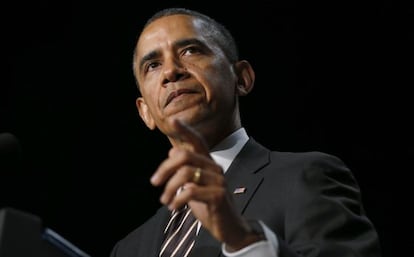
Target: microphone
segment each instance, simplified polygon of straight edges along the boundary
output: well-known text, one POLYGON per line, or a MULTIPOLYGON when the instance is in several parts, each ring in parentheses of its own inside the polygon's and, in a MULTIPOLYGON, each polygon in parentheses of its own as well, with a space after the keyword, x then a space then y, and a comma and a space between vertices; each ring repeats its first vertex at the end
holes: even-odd
POLYGON ((8 132, 4 132, 6 133, 0 133, 0 154, 1 156, 5 155, 9 155, 16 154, 20 152, 20 145, 17 138, 12 134, 8 132))

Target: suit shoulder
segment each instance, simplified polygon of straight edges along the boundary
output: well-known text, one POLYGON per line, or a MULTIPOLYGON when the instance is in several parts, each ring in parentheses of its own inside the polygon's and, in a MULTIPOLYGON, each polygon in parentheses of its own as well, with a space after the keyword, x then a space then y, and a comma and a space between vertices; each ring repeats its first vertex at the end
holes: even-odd
POLYGON ((154 232, 154 228, 157 228, 163 226, 163 216, 166 212, 164 207, 161 207, 151 218, 144 223, 138 226, 138 227, 131 231, 118 241, 113 248, 111 253, 111 257, 120 256, 142 256, 142 252, 147 251, 150 244, 152 244, 156 242, 155 238, 158 234, 154 232), (135 255, 133 254, 130 253, 135 253, 135 255), (138 255, 139 252, 141 255, 138 255), (151 240, 151 236, 153 240, 151 240))
POLYGON ((341 164, 343 165, 344 163, 340 158, 334 155, 325 152, 317 151, 296 152, 290 151, 283 151, 271 149, 256 141, 252 138, 250 138, 250 146, 260 150, 256 151, 260 154, 269 154, 270 160, 284 161, 288 161, 304 163, 321 162, 331 162, 341 164))
POLYGON ((293 152, 273 151, 269 151, 269 154, 271 161, 275 161, 287 163, 293 163, 305 165, 328 165, 341 166, 345 166, 345 163, 338 157, 334 155, 323 152, 318 151, 300 152, 293 152))
POLYGON ((323 152, 318 151, 298 152, 291 152, 275 151, 271 151, 270 154, 271 154, 271 158, 278 159, 282 159, 294 161, 300 161, 305 163, 308 162, 316 162, 320 161, 325 162, 336 162, 343 163, 343 161, 338 157, 334 155, 323 152))
POLYGON ((301 180, 307 181, 313 183, 319 182, 322 180, 341 181, 346 184, 351 185, 358 188, 359 187, 354 175, 347 165, 338 157, 334 155, 318 151, 304 152, 284 152, 272 151, 270 154, 271 163, 275 166, 279 166, 280 170, 283 170, 291 176, 300 177, 301 180))
POLYGON ((338 157, 334 155, 327 153, 319 151, 295 152, 272 150, 255 141, 252 138, 250 141, 250 149, 257 149, 250 152, 255 160, 261 159, 269 165, 272 169, 276 169, 293 170, 301 171, 315 168, 320 170, 321 168, 329 170, 330 169, 336 169, 344 171, 349 171, 347 167, 343 161, 338 157))

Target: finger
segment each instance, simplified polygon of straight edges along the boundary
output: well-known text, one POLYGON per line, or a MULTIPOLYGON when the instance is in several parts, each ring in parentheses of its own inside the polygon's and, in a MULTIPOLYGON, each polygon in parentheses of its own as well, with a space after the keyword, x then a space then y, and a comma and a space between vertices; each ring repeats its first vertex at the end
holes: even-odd
POLYGON ((168 181, 165 186, 164 191, 160 198, 161 203, 168 205, 177 194, 181 193, 180 187, 181 188, 182 188, 184 184, 188 183, 194 180, 194 174, 197 169, 196 167, 190 166, 184 166, 175 172, 175 173, 168 181))
MULTIPOLYGON (((191 166, 186 166, 181 168, 175 174, 167 183, 164 189, 164 191, 160 199, 161 202, 166 205, 170 205, 172 201, 174 201, 177 196, 182 193, 185 192, 187 187, 198 187, 225 188, 225 181, 223 175, 217 173, 217 172, 208 170, 204 170, 200 168, 191 166)), ((179 205, 187 203, 181 201, 201 200, 196 195, 195 198, 190 198, 194 196, 192 195, 188 195, 189 198, 184 198, 178 202, 179 205)))
POLYGON ((187 149, 206 155, 210 156, 209 155, 208 147, 204 139, 201 134, 198 133, 194 128, 182 121, 177 119, 174 119, 172 125, 174 126, 175 130, 177 133, 175 137, 180 141, 182 142, 184 147, 189 148, 187 149))
POLYGON ((212 206, 220 206, 220 203, 225 200, 226 191, 224 187, 213 186, 205 187, 199 186, 193 183, 186 183, 183 189, 180 193, 176 195, 168 205, 169 210, 173 210, 179 208, 183 206, 191 201, 202 202, 206 204, 211 208, 216 209, 212 206))
MULTIPOLYGON (((174 147, 170 150, 168 158, 161 163, 151 178, 151 183, 156 186, 162 185, 169 179, 183 166, 190 165, 188 166, 199 167, 205 169, 211 166, 210 170, 214 168, 215 163, 213 163, 212 159, 203 155, 196 154, 193 152, 187 150, 174 147)), ((216 172, 220 173, 219 167, 215 167, 217 171, 216 172)))
POLYGON ((177 195, 177 191, 181 193, 180 188, 184 188, 186 186, 191 183, 196 184, 196 186, 204 186, 225 187, 225 181, 223 176, 215 172, 209 170, 205 170, 198 167, 188 166, 180 168, 170 179, 166 184, 165 188, 160 200, 163 204, 168 205, 173 199, 177 195))

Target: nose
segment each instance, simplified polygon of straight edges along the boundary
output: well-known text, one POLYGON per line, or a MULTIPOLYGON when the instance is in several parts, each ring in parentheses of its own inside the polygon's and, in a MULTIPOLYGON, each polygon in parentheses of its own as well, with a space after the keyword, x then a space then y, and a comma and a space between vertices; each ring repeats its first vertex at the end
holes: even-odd
POLYGON ((178 81, 186 76, 187 73, 186 69, 179 59, 174 57, 170 57, 165 60, 163 66, 163 73, 164 77, 163 80, 163 84, 168 84, 166 83, 178 81))

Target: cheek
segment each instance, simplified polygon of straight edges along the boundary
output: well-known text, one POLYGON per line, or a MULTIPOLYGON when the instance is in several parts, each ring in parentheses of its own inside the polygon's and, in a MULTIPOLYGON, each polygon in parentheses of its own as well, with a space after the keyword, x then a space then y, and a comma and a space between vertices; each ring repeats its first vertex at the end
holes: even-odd
POLYGON ((156 112, 158 104, 159 94, 161 92, 157 92, 155 87, 148 86, 147 84, 141 88, 141 93, 146 102, 150 112, 152 113, 156 112))
POLYGON ((216 65, 218 66, 214 66, 211 68, 206 68, 204 71, 205 75, 204 77, 212 89, 212 90, 217 91, 218 94, 225 94, 230 93, 231 95, 234 91, 234 87, 236 84, 236 78, 234 74, 230 68, 228 66, 224 65, 216 65))
POLYGON ((230 63, 223 61, 223 58, 218 58, 215 60, 209 59, 202 61, 198 62, 194 62, 195 64, 188 63, 188 68, 194 71, 205 80, 215 84, 217 83, 221 84, 222 83, 233 83, 235 80, 235 75, 232 69, 230 63))

